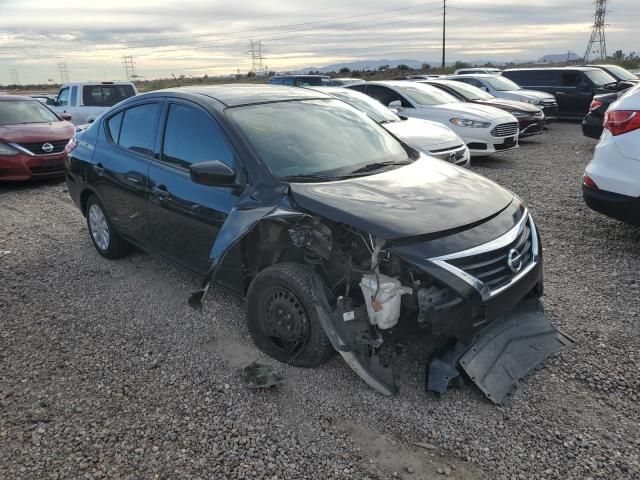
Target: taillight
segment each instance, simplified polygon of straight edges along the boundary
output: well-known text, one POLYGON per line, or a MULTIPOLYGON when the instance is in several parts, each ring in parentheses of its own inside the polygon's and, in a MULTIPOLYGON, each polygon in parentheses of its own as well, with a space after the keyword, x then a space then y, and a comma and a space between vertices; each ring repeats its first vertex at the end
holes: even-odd
POLYGON ((587 174, 583 175, 583 184, 588 187, 594 189, 598 189, 598 187, 594 181, 587 175, 585 175, 587 174))
POLYGON ((590 105, 589 110, 590 111, 592 111, 604 105, 604 102, 603 102, 599 100, 593 99, 590 105))
POLYGON ((613 136, 621 135, 635 130, 640 128, 640 111, 635 111, 624 110, 620 111, 610 111, 606 112, 604 120, 604 128, 609 130, 613 136))

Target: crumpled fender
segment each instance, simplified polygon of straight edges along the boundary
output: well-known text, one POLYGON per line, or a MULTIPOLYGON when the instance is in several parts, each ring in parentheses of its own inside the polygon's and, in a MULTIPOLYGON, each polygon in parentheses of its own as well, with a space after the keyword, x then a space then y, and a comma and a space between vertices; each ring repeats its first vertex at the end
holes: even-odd
POLYGON ((190 306, 198 310, 202 308, 202 302, 209 289, 211 283, 214 279, 228 252, 236 245, 262 221, 278 219, 291 220, 300 219, 306 215, 281 206, 283 197, 286 192, 286 186, 269 190, 265 196, 265 190, 255 187, 246 191, 236 206, 228 215, 213 245, 210 255, 211 265, 201 284, 201 289, 191 294, 188 301, 190 306), (261 193, 260 197, 256 196, 257 192, 261 193))

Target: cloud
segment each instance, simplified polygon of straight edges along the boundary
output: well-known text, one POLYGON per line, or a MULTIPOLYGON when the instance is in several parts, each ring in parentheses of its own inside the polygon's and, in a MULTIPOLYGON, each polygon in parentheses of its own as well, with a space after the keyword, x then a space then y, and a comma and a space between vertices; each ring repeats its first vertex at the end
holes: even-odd
MULTIPOLYGON (((0 0, 2 11, 2 31, 0 35, 0 69, 6 77, 11 68, 19 71, 22 82, 39 82, 56 76, 57 62, 65 62, 73 79, 123 78, 122 55, 133 55, 137 72, 148 78, 184 73, 225 74, 250 68, 247 43, 250 38, 263 41, 265 61, 270 68, 280 70, 354 60, 406 58, 433 61, 440 55, 442 0, 402 0, 390 3, 386 0, 355 0, 346 5, 337 0, 325 0, 321 6, 311 0, 279 2, 260 0, 180 0, 112 0, 108 2, 64 1, 64 8, 48 0, 0 0)), ((536 58, 545 54, 572 51, 582 53, 587 43, 594 6, 583 0, 565 0, 560 7, 557 1, 543 0, 525 5, 515 0, 449 0, 447 20, 448 58, 454 60, 536 58)), ((608 17, 608 44, 610 49, 634 50, 640 42, 640 34, 635 25, 640 18, 640 7, 635 0, 616 0, 608 17)), ((0 83, 10 80, 0 76, 0 83)))

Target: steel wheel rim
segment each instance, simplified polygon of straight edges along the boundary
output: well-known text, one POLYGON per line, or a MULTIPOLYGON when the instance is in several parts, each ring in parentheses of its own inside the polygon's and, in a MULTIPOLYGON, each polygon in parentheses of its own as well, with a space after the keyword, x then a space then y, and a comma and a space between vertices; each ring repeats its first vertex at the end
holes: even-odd
POLYGON ((106 251, 109 246, 109 227, 105 216, 101 209, 96 203, 90 206, 89 215, 89 222, 92 238, 101 251, 106 251))
POLYGON ((264 334, 275 347, 287 354, 296 354, 307 343, 309 336, 309 321, 304 307, 298 298, 288 289, 278 286, 271 286, 263 293, 262 311, 264 315, 264 322, 262 322, 262 330, 264 334))

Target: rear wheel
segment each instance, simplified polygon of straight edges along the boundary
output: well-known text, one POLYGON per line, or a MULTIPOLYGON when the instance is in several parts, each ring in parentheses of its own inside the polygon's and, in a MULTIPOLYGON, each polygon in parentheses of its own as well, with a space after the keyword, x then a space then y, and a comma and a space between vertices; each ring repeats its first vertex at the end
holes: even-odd
POLYGON ((247 317, 250 334, 258 348, 279 361, 302 367, 316 367, 325 362, 334 354, 334 350, 321 325, 317 315, 315 303, 311 291, 312 278, 316 274, 306 266, 295 263, 282 263, 267 268, 259 273, 252 282, 247 295, 247 317))
POLYGON ((125 256, 130 251, 130 244, 121 238, 115 230, 110 222, 102 204, 96 195, 91 195, 87 201, 86 206, 86 216, 89 232, 94 245, 97 251, 106 258, 115 259, 125 256))

